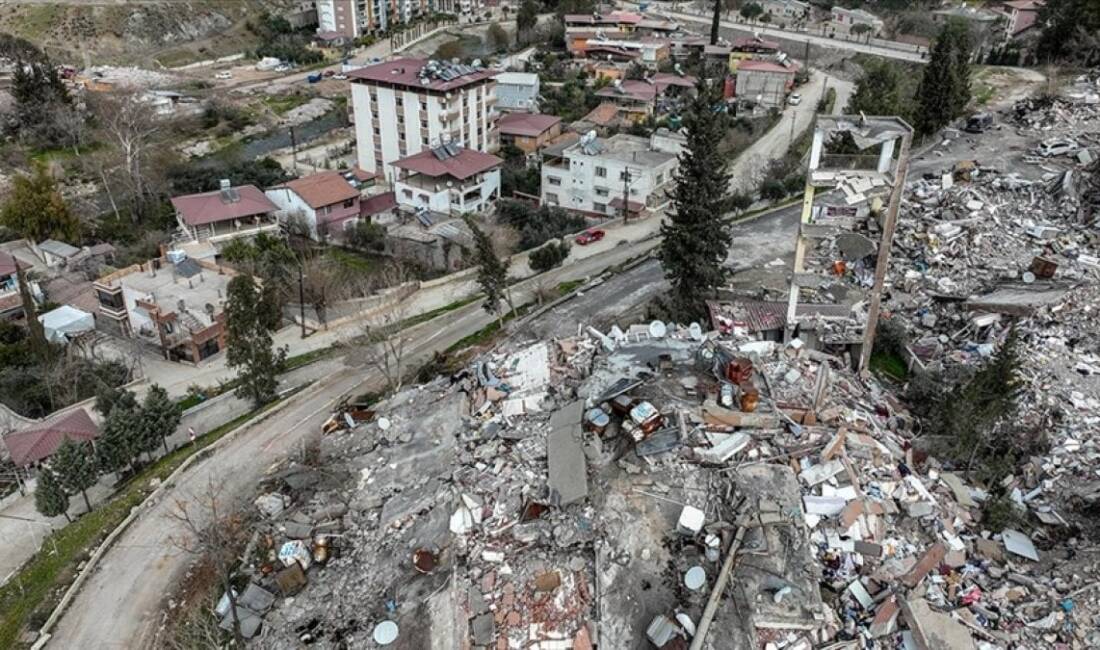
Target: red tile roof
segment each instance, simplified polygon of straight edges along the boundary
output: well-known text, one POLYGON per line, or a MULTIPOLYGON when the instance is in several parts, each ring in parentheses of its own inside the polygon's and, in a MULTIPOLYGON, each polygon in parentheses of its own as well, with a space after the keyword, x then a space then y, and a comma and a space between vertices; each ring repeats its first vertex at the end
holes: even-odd
POLYGON ((360 203, 360 217, 367 217, 385 212, 393 209, 397 204, 395 192, 391 191, 362 199, 360 203))
POLYGON ((401 58, 350 71, 348 75, 351 79, 408 86, 418 89, 428 89, 438 91, 448 91, 485 80, 491 80, 499 71, 482 69, 447 81, 440 79, 431 79, 427 85, 420 84, 419 74, 422 69, 428 63, 428 59, 401 58))
POLYGON ((234 201, 226 201, 220 190, 171 198, 171 202, 187 225, 200 225, 273 212, 277 210, 277 206, 266 197, 263 192, 252 184, 231 188, 236 191, 239 198, 234 201))
POLYGON ((8 253, 0 250, 0 278, 6 277, 16 273, 18 269, 18 263, 15 257, 8 253))
POLYGON ((315 209, 349 200, 358 196, 358 191, 349 184, 342 174, 336 171, 324 171, 305 177, 289 181, 279 187, 286 187, 296 193, 306 204, 315 209))
POLYGON ((603 102, 587 114, 582 120, 590 122, 598 126, 607 126, 613 123, 617 119, 619 111, 619 107, 610 102, 603 102))
POLYGON ((771 72, 776 72, 794 75, 797 71, 797 67, 793 65, 789 68, 774 62, 757 60, 746 60, 738 63, 737 68, 738 71, 744 70, 748 71, 771 72))
POLYGON ((653 101, 659 93, 663 93, 670 87, 693 88, 696 82, 695 76, 679 76, 674 74, 658 73, 646 80, 623 80, 619 87, 608 86, 597 92, 597 96, 613 98, 625 96, 644 101, 653 101))
POLYGON ((66 439, 77 441, 89 441, 98 437, 100 433, 98 428, 83 408, 78 408, 46 421, 34 427, 5 435, 4 441, 16 466, 24 466, 38 462, 52 455, 66 439))
POLYGON ((549 130, 561 122, 561 118, 552 115, 520 113, 507 113, 498 120, 498 126, 501 134, 532 137, 536 137, 549 130))
POLYGON ((427 149, 415 155, 393 162, 392 166, 433 177, 448 176, 461 180, 489 170, 502 164, 503 160, 493 155, 461 147, 457 155, 440 160, 431 149, 427 149))

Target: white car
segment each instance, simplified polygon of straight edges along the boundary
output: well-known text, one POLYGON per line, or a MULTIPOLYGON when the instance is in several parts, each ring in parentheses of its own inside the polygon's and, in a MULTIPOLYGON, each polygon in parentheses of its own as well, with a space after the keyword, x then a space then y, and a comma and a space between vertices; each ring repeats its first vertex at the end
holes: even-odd
POLYGON ((331 79, 336 80, 347 80, 348 78, 347 74, 341 73, 335 73, 331 78, 331 79))
POLYGON ((215 74, 213 78, 220 80, 227 80, 232 79, 232 73, 228 71, 222 71, 215 74))
POLYGON ((1067 138, 1057 138, 1044 141, 1038 146, 1037 153, 1043 157, 1053 157, 1071 154, 1075 153, 1079 148, 1076 142, 1067 138))
POLYGON ((793 106, 798 106, 801 102, 801 95, 797 93, 792 93, 788 99, 788 103, 793 106))

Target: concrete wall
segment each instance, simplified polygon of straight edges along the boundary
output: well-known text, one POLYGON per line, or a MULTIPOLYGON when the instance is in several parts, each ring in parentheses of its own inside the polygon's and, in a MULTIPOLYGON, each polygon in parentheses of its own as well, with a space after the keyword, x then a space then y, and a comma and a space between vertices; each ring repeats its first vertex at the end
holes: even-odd
POLYGON ((288 188, 277 188, 265 190, 265 195, 280 209, 277 213, 280 222, 285 225, 293 216, 301 215, 310 231, 311 238, 317 240, 318 236, 316 212, 295 192, 288 188))
MULTIPOLYGON (((329 305, 321 315, 310 305, 305 305, 306 325, 316 329, 337 325, 352 318, 364 318, 371 320, 379 317, 393 310, 397 305, 420 289, 421 282, 408 282, 381 291, 377 294, 363 298, 336 302, 329 305)), ((297 323, 301 321, 302 310, 300 303, 289 303, 284 306, 284 315, 287 319, 297 323)))

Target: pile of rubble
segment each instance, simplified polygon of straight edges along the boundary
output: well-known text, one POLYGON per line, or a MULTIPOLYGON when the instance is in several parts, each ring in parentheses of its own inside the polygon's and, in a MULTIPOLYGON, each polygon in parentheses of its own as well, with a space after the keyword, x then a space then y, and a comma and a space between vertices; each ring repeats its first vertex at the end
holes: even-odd
MULTIPOLYGON (((981 506, 989 491, 912 447, 912 418, 884 386, 851 373, 846 362, 801 344, 751 340, 736 328, 724 334, 654 323, 548 342, 510 344, 455 375, 404 391, 370 409, 351 407, 327 423, 318 456, 275 469, 256 504, 268 522, 249 554, 255 622, 249 632, 263 648, 346 647, 585 649, 652 646, 663 648, 923 648, 1096 647, 1100 642, 1099 559, 1083 539, 1067 538, 1059 512, 1047 507, 1031 528, 990 530, 981 522, 981 506)), ((1021 504, 1037 504, 1059 467, 1071 462, 1062 446, 1051 458, 1037 459, 1014 481, 1021 504)), ((1073 453, 1096 450, 1080 438, 1073 453)))

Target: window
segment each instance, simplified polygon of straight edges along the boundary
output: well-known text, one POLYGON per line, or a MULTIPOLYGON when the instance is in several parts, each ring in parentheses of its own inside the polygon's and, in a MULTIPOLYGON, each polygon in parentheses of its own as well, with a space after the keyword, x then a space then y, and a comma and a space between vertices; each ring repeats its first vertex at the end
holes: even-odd
POLYGON ((620 172, 619 176, 619 180, 624 181, 628 180, 629 170, 624 170, 620 172))
POLYGON ((656 182, 658 185, 664 182, 664 173, 662 172, 658 174, 656 178, 656 182))
POLYGON ((402 193, 403 193, 404 198, 408 199, 412 199, 413 195, 412 191, 408 189, 404 189, 402 193))
POLYGON ((609 196, 609 190, 605 188, 596 187, 595 190, 595 194, 600 197, 605 197, 609 196))
POLYGON ((343 204, 343 208, 349 208, 353 207, 355 203, 355 199, 353 198, 354 199, 349 199, 344 201, 343 204))
POLYGON ((559 203, 558 195, 554 193, 546 193, 545 195, 547 203, 554 205, 558 205, 559 203))
POLYGON ((428 128, 428 124, 427 120, 423 119, 420 120, 420 125, 422 129, 426 129, 428 128))
POLYGON ((399 95, 396 99, 395 103, 397 107, 403 107, 403 98, 399 95))
POLYGON ((607 170, 605 167, 601 167, 597 166, 595 169, 595 174, 597 177, 606 178, 607 176, 607 170))
POLYGON ((552 176, 547 176, 547 180, 549 185, 556 186, 561 186, 561 178, 552 176))
POLYGON ((373 131, 374 135, 379 136, 380 136, 380 128, 376 126, 373 129, 373 131))
POLYGON ((593 202, 593 211, 601 213, 606 213, 607 206, 603 203, 599 203, 593 202))

